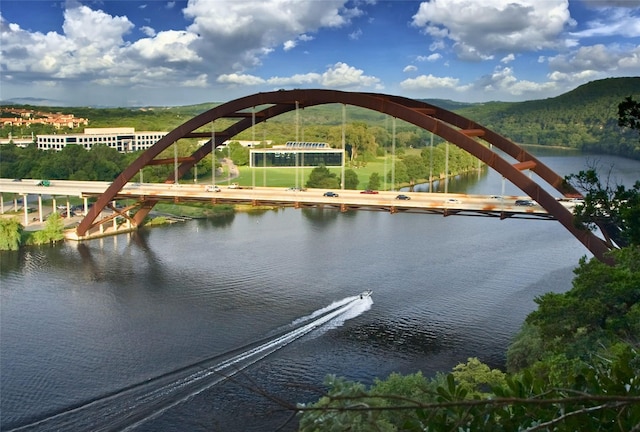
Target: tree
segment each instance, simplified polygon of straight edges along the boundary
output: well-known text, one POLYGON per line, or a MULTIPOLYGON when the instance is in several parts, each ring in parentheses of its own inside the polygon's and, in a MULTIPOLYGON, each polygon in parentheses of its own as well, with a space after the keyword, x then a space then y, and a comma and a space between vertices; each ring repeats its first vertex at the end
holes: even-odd
POLYGON ((631 96, 629 96, 622 102, 618 106, 618 125, 621 127, 628 127, 640 131, 640 102, 635 102, 631 96))
POLYGON ((249 161, 249 152, 250 154, 249 148, 242 146, 238 141, 232 141, 229 146, 231 153, 231 158, 234 162, 234 164, 240 166, 244 166, 248 165, 249 161))
POLYGON ((634 331, 639 325, 634 321, 640 311, 640 247, 632 246, 611 252, 616 260, 612 267, 595 259, 587 261, 584 257, 575 272, 572 289, 565 293, 547 293, 535 299, 539 307, 527 317, 526 322, 538 329, 540 338, 547 354, 566 353, 573 355, 584 355, 582 348, 597 338, 599 346, 611 345, 620 340, 628 341, 637 345, 640 341, 634 331))
POLYGON ((23 227, 16 218, 6 219, 8 218, 0 218, 0 250, 18 250, 20 246, 23 227))
POLYGON ((314 168, 309 175, 309 178, 306 184, 306 187, 311 188, 338 188, 340 184, 336 174, 331 172, 330 170, 323 165, 314 168))
MULTIPOLYGON (((366 164, 366 162, 376 156, 377 146, 375 132, 366 123, 360 122, 355 122, 344 125, 345 142, 351 149, 350 160, 348 161, 352 164, 366 164)), ((329 128, 327 135, 321 138, 333 143, 332 147, 340 147, 342 142, 343 126, 329 128)))
POLYGON ((506 385, 505 374, 497 369, 492 369, 487 365, 483 363, 477 358, 468 358, 467 364, 459 364, 453 368, 452 375, 461 388, 465 389, 469 397, 478 398, 491 396, 489 391, 491 387, 502 386, 506 385))
POLYGON ((395 188, 395 185, 399 183, 404 183, 409 181, 409 177, 407 173, 407 167, 403 161, 404 160, 397 160, 395 163, 395 179, 392 178, 392 174, 391 170, 388 172, 387 177, 389 182, 392 183, 392 188, 395 188), (394 183, 393 180, 395 180, 395 184, 394 183))
POLYGON ((54 212, 50 214, 47 219, 43 230, 37 231, 34 233, 33 242, 36 244, 54 243, 64 239, 63 229, 64 231, 64 222, 60 215, 54 212))
POLYGON ((574 222, 576 226, 589 229, 600 228, 609 242, 613 242, 619 247, 624 247, 632 244, 640 245, 640 181, 636 181, 633 187, 628 189, 623 185, 611 185, 608 176, 603 184, 595 168, 566 176, 565 180, 584 194, 584 203, 577 205, 574 211, 574 222))
POLYGON ((368 184, 367 185, 367 189, 374 190, 380 189, 381 183, 380 175, 376 172, 375 172, 370 175, 368 184))
POLYGON ((407 170, 406 171, 409 183, 414 184, 420 179, 424 179, 428 176, 428 172, 423 160, 421 156, 415 155, 409 155, 403 158, 403 160, 407 170))
POLYGON ((344 184, 346 189, 357 189, 357 184, 358 186, 359 181, 358 177, 355 171, 351 169, 346 169, 344 175, 345 173, 344 184))
POLYGON ((456 370, 464 372, 466 379, 460 382, 453 373, 428 380, 419 373, 405 376, 393 374, 383 381, 376 381, 370 388, 331 376, 325 381, 330 390, 315 404, 291 407, 301 414, 299 430, 312 432, 329 430, 342 431, 481 431, 552 430, 558 432, 572 432, 578 430, 601 431, 623 431, 636 430, 640 417, 640 389, 638 353, 630 349, 624 349, 607 358, 593 357, 590 364, 582 364, 575 374, 558 376, 558 380, 552 380, 527 372, 502 377, 486 373, 490 368, 472 359, 465 365, 457 365, 456 370), (477 383, 483 382, 489 385, 487 393, 471 393, 467 390, 469 381, 477 383))

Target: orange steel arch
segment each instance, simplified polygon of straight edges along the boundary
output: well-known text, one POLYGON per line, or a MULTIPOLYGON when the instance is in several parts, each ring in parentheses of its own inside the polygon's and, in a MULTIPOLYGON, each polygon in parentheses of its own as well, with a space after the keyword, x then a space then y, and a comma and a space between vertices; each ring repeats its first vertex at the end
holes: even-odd
MULTIPOLYGON (((521 171, 527 169, 531 170, 562 195, 580 195, 558 175, 532 155, 511 141, 471 120, 439 107, 420 101, 392 95, 317 89, 297 89, 260 93, 233 100, 215 107, 187 121, 170 132, 145 152, 119 175, 99 198, 76 229, 80 239, 106 220, 96 221, 101 211, 106 208, 119 192, 143 167, 161 163, 175 163, 171 161, 154 159, 163 151, 179 140, 185 138, 210 138, 208 143, 202 146, 189 157, 180 159, 177 176, 181 177, 211 152, 211 139, 213 134, 215 148, 245 130, 268 119, 299 108, 335 103, 357 106, 380 112, 408 122, 431 132, 470 153, 494 169, 542 206, 547 212, 553 216, 600 260, 610 261, 605 255, 612 246, 588 230, 574 227, 572 213, 568 210, 541 186, 521 171), (197 132, 198 129, 220 118, 236 119, 234 123, 223 131, 207 132, 197 132), (487 143, 509 155, 516 162, 509 162, 490 147, 487 143)), ((135 215, 129 219, 134 226, 139 226, 157 201, 152 198, 143 202, 135 215)))

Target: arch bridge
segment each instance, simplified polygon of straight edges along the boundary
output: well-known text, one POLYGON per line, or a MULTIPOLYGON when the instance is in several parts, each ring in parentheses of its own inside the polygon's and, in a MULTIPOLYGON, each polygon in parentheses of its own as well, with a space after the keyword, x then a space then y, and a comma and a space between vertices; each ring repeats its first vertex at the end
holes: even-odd
POLYGON ((112 207, 111 202, 142 168, 152 165, 180 163, 168 183, 183 176, 214 149, 243 131, 269 119, 297 109, 326 104, 339 104, 356 106, 386 114, 427 130, 473 155, 495 170, 534 200, 559 222, 600 260, 608 261, 606 254, 612 247, 612 242, 603 240, 590 231, 574 226, 572 213, 539 184, 525 174, 523 170, 531 170, 543 181, 565 196, 579 196, 578 192, 565 182, 563 178, 525 150, 511 141, 471 120, 447 110, 421 101, 392 95, 317 89, 297 89, 259 93, 233 100, 210 109, 178 126, 146 151, 120 174, 100 196, 77 227, 76 232, 79 239, 89 236, 102 224, 111 220, 114 216, 98 219, 103 209, 110 208, 129 220, 134 227, 140 226, 159 198, 147 197, 138 203, 138 211, 131 216, 112 207), (181 139, 187 138, 209 138, 208 142, 187 157, 171 159, 156 159, 159 154, 181 139), (232 119, 232 124, 222 131, 200 132, 200 128, 221 118, 232 119), (497 148, 518 162, 511 163, 493 149, 497 148))

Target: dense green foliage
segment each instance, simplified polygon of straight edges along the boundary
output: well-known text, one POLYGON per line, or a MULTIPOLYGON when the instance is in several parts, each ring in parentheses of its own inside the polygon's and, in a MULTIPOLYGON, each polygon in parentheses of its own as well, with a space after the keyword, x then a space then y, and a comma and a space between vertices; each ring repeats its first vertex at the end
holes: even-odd
POLYGON ((31 237, 28 239, 27 243, 37 245, 53 243, 63 240, 64 236, 63 232, 64 228, 64 222, 61 216, 58 213, 54 212, 48 216, 43 230, 33 232, 31 237))
MULTIPOLYGON (((97 145, 88 150, 73 145, 67 146, 60 151, 53 151, 39 150, 34 144, 25 148, 9 145, 0 146, 0 176, 7 178, 33 179, 107 181, 112 181, 141 154, 141 152, 125 153, 120 153, 116 150, 105 145, 97 145)), ((162 182, 171 177, 174 169, 174 164, 147 166, 143 172, 143 181, 148 182, 162 182)), ((195 149, 195 144, 188 142, 178 144, 178 157, 190 155, 195 149)), ((201 161, 198 165, 197 172, 199 176, 211 175, 211 161, 201 161)), ((168 149, 159 156, 170 159, 174 156, 173 149, 168 149)), ((184 179, 192 179, 195 175, 195 171, 185 175, 184 179)), ((240 151, 232 154, 240 156, 245 152, 240 151)))
POLYGON ((301 414, 299 430, 306 432, 339 431, 499 431, 538 430, 564 432, 587 431, 633 431, 640 422, 640 383, 637 351, 624 350, 608 359, 594 358, 591 364, 582 364, 573 374, 551 381, 526 371, 504 377, 486 367, 478 367, 478 359, 469 359, 469 363, 459 365, 454 373, 427 379, 419 373, 405 376, 393 374, 384 381, 377 381, 369 389, 361 384, 329 377, 326 382, 329 392, 314 405, 299 405, 298 410, 301 414))
POLYGON ((64 222, 62 218, 59 214, 54 212, 49 215, 42 230, 34 231, 25 231, 24 228, 17 218, 0 218, 0 250, 17 250, 23 245, 38 245, 55 243, 64 239, 64 222))
POLYGON ((19 250, 23 228, 19 221, 15 218, 0 218, 0 250, 19 250))

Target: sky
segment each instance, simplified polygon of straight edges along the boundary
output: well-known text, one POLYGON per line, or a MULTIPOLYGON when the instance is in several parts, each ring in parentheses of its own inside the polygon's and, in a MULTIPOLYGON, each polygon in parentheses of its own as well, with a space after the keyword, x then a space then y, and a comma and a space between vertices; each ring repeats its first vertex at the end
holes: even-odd
POLYGON ((427 1, 373 0, 4 0, 0 2, 0 101, 65 106, 176 106, 227 101, 257 93, 282 89, 311 88, 383 93, 418 99, 447 99, 460 102, 521 101, 556 97, 590 81, 611 77, 640 76, 640 0, 431 0, 427 1))

